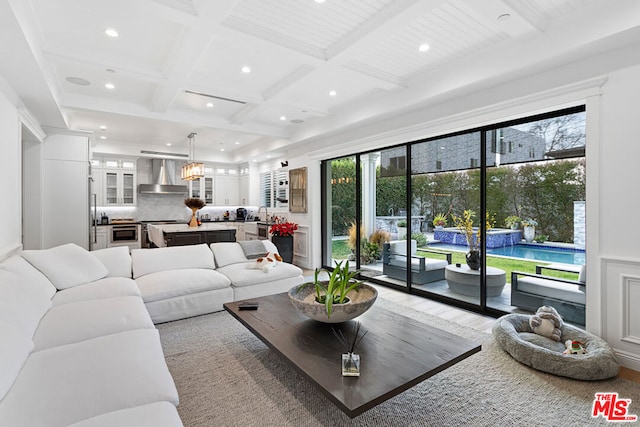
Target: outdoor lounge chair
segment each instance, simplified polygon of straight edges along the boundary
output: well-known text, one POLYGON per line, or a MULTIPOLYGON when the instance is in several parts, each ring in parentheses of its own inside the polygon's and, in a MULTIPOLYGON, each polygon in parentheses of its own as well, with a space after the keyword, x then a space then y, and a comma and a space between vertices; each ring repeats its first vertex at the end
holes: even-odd
POLYGON ((511 305, 535 312, 539 307, 545 305, 554 307, 565 321, 581 325, 585 325, 586 282, 585 271, 587 266, 583 266, 577 280, 570 280, 535 274, 513 271, 511 275, 511 305))
MULTIPOLYGON (((439 260, 416 255, 417 245, 417 240, 411 240, 411 281, 415 284, 424 284, 445 279, 445 267, 452 262, 452 257, 451 253, 428 249, 421 249, 421 251, 429 252, 443 255, 446 259, 439 260)), ((383 244, 383 273, 392 278, 405 281, 407 277, 407 259, 406 255, 407 251, 407 240, 397 240, 383 244)))

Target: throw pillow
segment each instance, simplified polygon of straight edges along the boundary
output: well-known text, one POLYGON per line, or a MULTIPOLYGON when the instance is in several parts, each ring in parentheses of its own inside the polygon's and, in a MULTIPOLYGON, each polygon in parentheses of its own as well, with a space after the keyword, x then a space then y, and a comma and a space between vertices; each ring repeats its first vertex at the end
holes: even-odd
POLYGON ((77 245, 71 243, 44 250, 27 250, 22 252, 22 256, 30 263, 46 276, 54 285, 59 290, 65 289, 84 284, 106 277, 108 273, 107 268, 101 263, 99 259, 88 251, 77 245))

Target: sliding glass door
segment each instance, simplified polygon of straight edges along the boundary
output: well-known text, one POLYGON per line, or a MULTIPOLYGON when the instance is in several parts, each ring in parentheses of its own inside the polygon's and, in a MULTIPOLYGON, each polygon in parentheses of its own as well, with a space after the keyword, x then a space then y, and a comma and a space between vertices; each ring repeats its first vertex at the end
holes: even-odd
POLYGON ((337 260, 349 259, 362 275, 375 282, 488 313, 532 312, 540 305, 553 305, 574 323, 584 324, 585 299, 584 295, 585 231, 585 115, 583 106, 570 109, 378 150, 323 162, 324 192, 324 265, 332 268, 337 260), (536 285, 538 279, 560 281, 546 286, 536 285), (531 276, 543 273, 548 276, 531 276))

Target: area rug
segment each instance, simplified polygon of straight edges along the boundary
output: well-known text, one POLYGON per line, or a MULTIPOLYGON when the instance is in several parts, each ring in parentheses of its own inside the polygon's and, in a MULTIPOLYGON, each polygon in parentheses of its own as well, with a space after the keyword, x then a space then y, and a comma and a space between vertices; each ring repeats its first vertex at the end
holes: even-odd
POLYGON ((518 363, 498 347, 491 335, 429 315, 379 297, 375 304, 482 344, 482 351, 353 419, 345 415, 298 373, 225 311, 158 325, 167 363, 175 381, 180 398, 179 413, 186 427, 207 426, 376 426, 516 426, 609 425, 601 415, 593 419, 591 415, 595 392, 617 392, 620 398, 633 399, 627 413, 640 415, 640 388, 638 384, 622 379, 588 382, 570 380, 536 371, 518 363))

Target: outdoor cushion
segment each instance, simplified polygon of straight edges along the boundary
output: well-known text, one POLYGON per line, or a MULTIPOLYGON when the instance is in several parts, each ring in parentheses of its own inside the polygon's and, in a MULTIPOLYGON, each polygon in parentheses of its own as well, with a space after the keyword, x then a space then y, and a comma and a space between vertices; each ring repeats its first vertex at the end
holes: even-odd
POLYGON ((133 279, 118 277, 108 277, 87 284, 64 290, 57 292, 52 301, 54 306, 64 304, 81 301, 93 300, 125 296, 140 296, 140 290, 133 279))
POLYGON ((72 343, 129 330, 151 328, 155 328, 141 298, 137 296, 128 296, 96 300, 92 300, 58 305, 49 310, 42 319, 33 339, 34 343, 34 351, 39 351, 48 348, 72 343))
POLYGON ((561 327, 561 343, 534 333, 529 324, 530 316, 518 314, 510 314, 497 319, 492 330, 493 335, 499 345, 517 361, 538 370, 556 375, 582 380, 598 380, 614 377, 618 374, 620 366, 611 347, 602 339, 582 329, 566 324, 561 327), (579 341, 584 344, 587 353, 579 355, 563 355, 566 340, 579 341))
POLYGON ((136 279, 136 282, 140 290, 143 299, 145 303, 184 295, 225 288, 230 285, 229 278, 214 270, 200 269, 187 269, 173 270, 156 273, 147 274, 136 279))
POLYGON ((119 247, 114 247, 97 250, 90 252, 94 255, 104 264, 108 271, 107 277, 123 277, 130 278, 132 277, 131 264, 131 258, 128 246, 117 246, 119 247))
POLYGON ((107 268, 100 262, 98 258, 88 251, 77 245, 70 243, 49 249, 41 250, 26 250, 22 252, 22 256, 45 275, 59 290, 68 288, 91 282, 107 276, 108 272, 107 268))
MULTIPOLYGON (((424 271, 427 271, 440 269, 444 269, 449 263, 445 260, 438 260, 424 257, 425 263, 424 271)), ((406 256, 398 256, 392 255, 389 264, 397 267, 406 268, 406 256)), ((413 257, 411 259, 412 270, 419 271, 420 265, 420 259, 413 257)))
POLYGON ((135 279, 147 274, 165 271, 183 269, 215 269, 213 254, 206 244, 195 245, 168 247, 149 249, 135 249, 131 252, 133 272, 133 278, 135 279))
POLYGON ((585 286, 575 284, 560 282, 555 280, 536 277, 523 276, 518 278, 517 282, 519 291, 526 292, 547 297, 579 304, 585 304, 586 301, 585 286))

